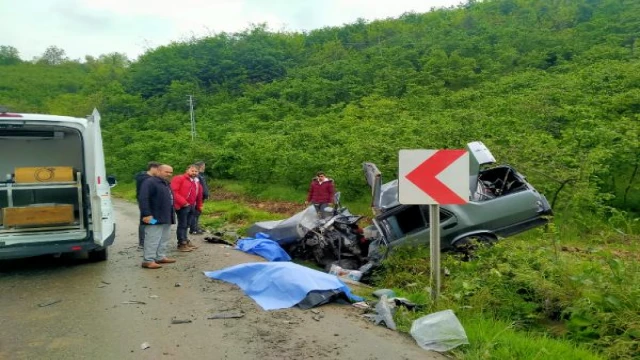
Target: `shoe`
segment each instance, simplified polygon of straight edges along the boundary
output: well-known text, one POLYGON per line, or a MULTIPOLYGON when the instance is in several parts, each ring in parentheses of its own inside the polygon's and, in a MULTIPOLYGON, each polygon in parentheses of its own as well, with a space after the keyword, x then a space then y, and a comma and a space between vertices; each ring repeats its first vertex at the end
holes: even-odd
POLYGON ((166 258, 166 257, 162 259, 156 261, 156 263, 160 264, 164 264, 175 263, 176 261, 177 260, 170 258, 166 258))
POLYGON ((186 246, 194 250, 199 248, 199 247, 195 245, 189 240, 186 245, 188 245, 186 246))
POLYGON ((201 230, 196 230, 198 231, 193 231, 189 232, 189 234, 194 235, 201 235, 205 233, 205 232, 201 230))
POLYGON ((177 250, 181 252, 189 252, 193 251, 193 248, 189 247, 186 242, 182 244, 178 245, 177 250))
POLYGON ((155 262, 151 261, 152 262, 143 262, 141 266, 144 268, 151 269, 158 269, 163 267, 155 262))
POLYGON ((144 250, 144 246, 142 245, 138 245, 137 250, 144 250))

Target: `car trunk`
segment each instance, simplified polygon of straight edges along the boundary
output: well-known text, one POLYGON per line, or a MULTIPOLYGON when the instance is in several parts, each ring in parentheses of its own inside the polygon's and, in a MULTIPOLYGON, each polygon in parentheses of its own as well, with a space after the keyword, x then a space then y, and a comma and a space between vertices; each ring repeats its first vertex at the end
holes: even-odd
POLYGON ((6 246, 21 244, 83 240, 88 238, 87 200, 86 196, 87 190, 85 174, 83 139, 78 124, 56 125, 25 121, 18 124, 7 125, 0 127, 0 202, 0 244, 6 246))

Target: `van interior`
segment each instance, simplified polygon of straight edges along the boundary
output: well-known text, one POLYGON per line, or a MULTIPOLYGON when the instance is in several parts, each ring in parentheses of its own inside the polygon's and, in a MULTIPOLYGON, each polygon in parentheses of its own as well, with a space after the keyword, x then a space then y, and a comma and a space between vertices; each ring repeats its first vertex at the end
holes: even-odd
MULTIPOLYGON (((0 126, 0 236, 4 241, 11 237, 15 241, 42 241, 47 232, 64 230, 68 233, 77 232, 75 238, 86 237, 87 211, 83 204, 87 203, 85 198, 86 188, 84 179, 83 144, 80 131, 71 127, 51 126, 47 127, 22 125, 0 126), (71 212, 64 222, 53 224, 44 220, 46 213, 29 212, 35 208, 62 206, 67 210, 72 207, 72 219, 71 212), (7 224, 7 219, 2 219, 2 214, 7 214, 6 209, 26 209, 25 218, 33 214, 35 218, 30 224, 7 224), (71 176, 60 181, 46 172, 59 167, 65 168, 71 176), (42 168, 46 169, 32 171, 33 177, 20 180, 16 178, 16 172, 26 170, 23 168, 42 168), (28 234, 41 234, 30 240, 28 234), (47 174, 41 178, 37 171, 43 171, 47 174), (42 223, 38 223, 38 216, 44 217, 42 223)), ((50 236, 46 238, 56 241, 56 236, 50 236)))

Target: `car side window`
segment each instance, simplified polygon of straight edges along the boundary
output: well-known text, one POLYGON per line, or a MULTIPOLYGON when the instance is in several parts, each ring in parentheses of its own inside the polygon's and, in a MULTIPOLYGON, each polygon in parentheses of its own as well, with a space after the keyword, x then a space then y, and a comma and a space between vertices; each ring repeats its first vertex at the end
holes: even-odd
POLYGON ((428 226, 419 206, 415 205, 416 206, 409 206, 383 220, 386 228, 392 235, 392 241, 401 238, 407 234, 423 229, 428 226))

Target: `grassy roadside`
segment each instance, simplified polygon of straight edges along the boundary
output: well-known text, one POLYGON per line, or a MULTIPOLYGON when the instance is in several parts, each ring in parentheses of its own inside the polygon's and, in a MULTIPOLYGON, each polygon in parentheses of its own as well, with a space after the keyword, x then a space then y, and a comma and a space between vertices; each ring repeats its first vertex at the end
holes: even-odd
MULTIPOLYGON (((480 250, 477 259, 465 263, 454 255, 443 255, 442 264, 449 275, 443 278, 442 298, 436 303, 431 303, 429 295, 429 248, 407 248, 397 251, 376 274, 375 288, 392 288, 398 295, 425 306, 419 313, 400 309, 395 317, 400 331, 408 332, 413 320, 430 313, 446 309, 453 309, 466 330, 470 345, 457 348, 451 354, 460 359, 630 359, 640 358, 640 277, 639 236, 630 227, 624 234, 605 228, 604 223, 600 232, 571 237, 565 234, 580 234, 580 229, 554 224, 545 229, 540 229, 500 242, 492 248, 480 250)), ((278 188, 256 189, 234 182, 217 182, 212 184, 214 196, 205 206, 202 223, 210 229, 231 229, 242 235, 243 230, 256 221, 284 218, 299 210, 305 195, 278 188)), ((114 188, 115 195, 133 201, 134 186, 127 184, 114 188)), ((367 202, 345 204, 354 212, 361 208, 368 212, 367 202)), ((370 290, 358 289, 360 295, 370 295, 370 290)))

